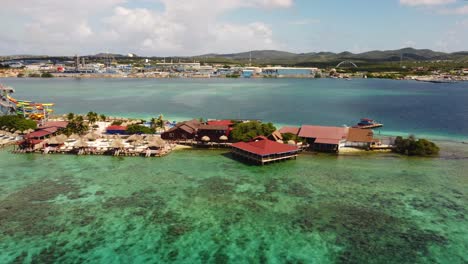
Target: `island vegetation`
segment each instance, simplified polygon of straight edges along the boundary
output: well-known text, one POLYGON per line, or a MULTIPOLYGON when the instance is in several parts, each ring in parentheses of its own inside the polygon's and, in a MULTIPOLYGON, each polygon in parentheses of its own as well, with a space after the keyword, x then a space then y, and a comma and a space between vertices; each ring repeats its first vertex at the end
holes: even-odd
POLYGON ((232 139, 236 142, 242 141, 246 142, 250 141, 256 137, 261 136, 267 136, 276 131, 276 127, 271 123, 262 123, 258 121, 253 121, 244 123, 237 122, 234 126, 232 133, 232 139))
POLYGON ((394 147, 393 151, 400 154, 411 156, 423 156, 421 157, 430 156, 434 156, 438 154, 440 150, 438 146, 434 143, 426 139, 417 139, 413 136, 410 136, 406 139, 400 136, 395 139, 394 147))
POLYGON ((128 126, 127 127, 126 133, 129 134, 154 134, 156 129, 137 124, 133 124, 128 126))
POLYGON ((0 128, 4 129, 3 128, 16 131, 24 131, 30 129, 34 129, 37 127, 37 123, 34 121, 23 117, 18 115, 10 115, 8 116, 0 116, 0 128))

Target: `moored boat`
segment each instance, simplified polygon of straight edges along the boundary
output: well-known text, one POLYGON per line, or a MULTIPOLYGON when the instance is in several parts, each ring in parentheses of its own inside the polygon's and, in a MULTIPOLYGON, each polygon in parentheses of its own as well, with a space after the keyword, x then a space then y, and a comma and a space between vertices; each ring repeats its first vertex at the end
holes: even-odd
POLYGON ((368 129, 372 129, 376 128, 383 127, 383 124, 377 122, 371 119, 367 118, 362 118, 359 123, 355 126, 353 127, 355 128, 368 129))

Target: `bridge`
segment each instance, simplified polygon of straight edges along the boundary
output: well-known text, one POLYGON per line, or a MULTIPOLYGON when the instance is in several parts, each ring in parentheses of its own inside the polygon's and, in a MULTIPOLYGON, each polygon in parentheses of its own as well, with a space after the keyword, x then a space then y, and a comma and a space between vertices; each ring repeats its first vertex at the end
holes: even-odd
POLYGON ((354 62, 346 60, 347 61, 343 61, 338 64, 335 68, 339 68, 341 66, 345 64, 350 64, 356 68, 358 68, 358 67, 354 62))

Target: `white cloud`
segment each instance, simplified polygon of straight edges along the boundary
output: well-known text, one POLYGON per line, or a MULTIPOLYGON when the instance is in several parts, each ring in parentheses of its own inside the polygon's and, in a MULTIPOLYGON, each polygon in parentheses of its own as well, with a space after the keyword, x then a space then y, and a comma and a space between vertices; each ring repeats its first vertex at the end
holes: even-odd
MULTIPOLYGON (((273 48, 278 46, 275 42, 272 29, 266 24, 256 20, 243 23, 229 23, 220 19, 225 13, 242 8, 255 8, 259 9, 286 8, 293 6, 295 0, 199 0, 195 1, 179 0, 147 0, 147 3, 156 2, 160 3, 164 9, 158 10, 149 8, 136 8, 126 0, 83 0, 77 1, 55 0, 35 0, 34 6, 27 0, 2 0, 2 8, 0 12, 0 16, 10 14, 22 18, 17 30, 8 36, 8 43, 15 41, 21 44, 15 48, 20 52, 57 54, 73 54, 79 52, 99 52, 104 50, 112 52, 133 52, 148 55, 169 55, 196 54, 204 52, 222 52, 244 50, 254 48, 273 48)), ((0 36, 0 46, 6 45, 7 38, 0 36)))
POLYGON ((455 0, 400 0, 400 2, 402 5, 415 6, 429 6, 444 5, 454 3, 457 1, 455 0))

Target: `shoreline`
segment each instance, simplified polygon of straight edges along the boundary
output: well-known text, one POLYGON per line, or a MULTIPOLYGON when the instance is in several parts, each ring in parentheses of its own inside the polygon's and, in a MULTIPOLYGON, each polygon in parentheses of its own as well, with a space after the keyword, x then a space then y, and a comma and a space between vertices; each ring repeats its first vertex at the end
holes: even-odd
POLYGON ((135 80, 142 79, 162 79, 166 80, 177 79, 198 79, 202 80, 211 79, 234 80, 243 80, 248 79, 252 80, 273 79, 314 79, 330 79, 351 81, 354 80, 382 80, 405 81, 421 82, 437 84, 452 83, 463 83, 468 82, 468 77, 463 76, 452 81, 448 82, 439 82, 431 76, 418 76, 418 78, 403 78, 399 79, 391 78, 372 78, 356 77, 342 78, 324 77, 318 78, 311 76, 282 76, 272 77, 256 76, 247 78, 243 77, 239 77, 235 78, 222 76, 155 76, 136 76, 120 75, 102 74, 92 75, 86 74, 88 75, 60 75, 48 78, 38 77, 34 77, 0 76, 0 79, 29 79, 38 80, 45 79, 49 80, 54 79, 110 79, 114 80, 123 79, 135 80))

